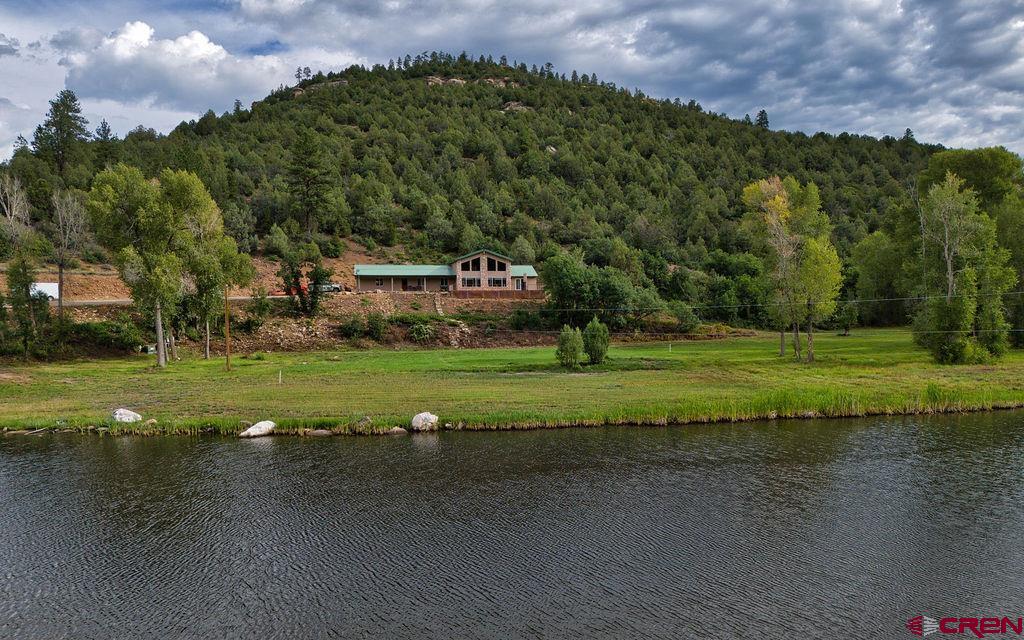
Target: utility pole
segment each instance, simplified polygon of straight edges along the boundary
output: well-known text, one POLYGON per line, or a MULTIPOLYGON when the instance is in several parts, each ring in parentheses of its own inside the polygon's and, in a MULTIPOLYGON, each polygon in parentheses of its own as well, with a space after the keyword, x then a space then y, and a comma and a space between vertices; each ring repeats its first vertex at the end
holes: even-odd
POLYGON ((228 286, 225 285, 224 293, 225 303, 224 313, 225 315, 225 338, 226 360, 226 370, 231 371, 231 348, 230 325, 229 296, 228 298, 228 286))

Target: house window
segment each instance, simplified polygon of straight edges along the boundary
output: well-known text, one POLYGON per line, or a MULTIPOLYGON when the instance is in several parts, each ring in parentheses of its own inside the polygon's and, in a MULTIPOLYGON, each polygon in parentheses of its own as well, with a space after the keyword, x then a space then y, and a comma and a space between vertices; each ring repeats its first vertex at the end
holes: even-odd
POLYGON ((471 270, 470 261, 465 261, 461 263, 461 270, 464 271, 469 271, 471 270))
POLYGON ((375 286, 380 287, 384 286, 384 279, 382 278, 376 278, 375 281, 375 286))
POLYGON ((488 287, 493 288, 507 288, 507 278, 496 278, 492 277, 488 279, 488 287))
POLYGON ((518 290, 525 290, 526 288, 526 284, 525 280, 521 278, 517 278, 516 280, 515 278, 515 289, 518 290))
POLYGON ((496 260, 495 258, 487 257, 487 269, 490 271, 507 271, 507 265, 504 261, 496 260))
POLYGON ((477 277, 475 278, 465 278, 465 276, 462 280, 462 286, 466 288, 479 288, 481 285, 481 279, 477 277))

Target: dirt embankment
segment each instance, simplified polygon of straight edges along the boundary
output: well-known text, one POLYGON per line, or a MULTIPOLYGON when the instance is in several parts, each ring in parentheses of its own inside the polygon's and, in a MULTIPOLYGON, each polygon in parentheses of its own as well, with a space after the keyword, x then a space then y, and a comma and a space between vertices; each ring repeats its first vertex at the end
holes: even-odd
MULTIPOLYGON (((115 267, 108 264, 84 264, 65 271, 65 300, 70 302, 91 301, 125 300, 131 297, 129 290, 121 280, 115 267)), ((404 249, 400 246, 379 249, 371 253, 362 246, 348 239, 343 256, 336 258, 323 258, 324 266, 332 271, 332 281, 343 284, 350 289, 355 289, 354 265, 361 263, 369 264, 391 262, 401 262, 404 249)), ((253 262, 256 269, 256 276, 251 286, 231 289, 230 296, 247 296, 253 288, 262 288, 269 292, 282 289, 283 285, 277 273, 281 265, 275 260, 261 257, 254 257, 253 262)), ((58 282, 58 271, 53 264, 45 264, 40 267, 37 278, 39 282, 58 282)), ((6 290, 5 265, 0 262, 0 290, 6 290)))

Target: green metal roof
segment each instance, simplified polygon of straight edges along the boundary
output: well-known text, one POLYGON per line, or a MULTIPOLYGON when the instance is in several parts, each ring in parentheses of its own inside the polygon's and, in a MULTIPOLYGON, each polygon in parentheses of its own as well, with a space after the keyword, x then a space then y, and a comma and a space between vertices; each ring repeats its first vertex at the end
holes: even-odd
POLYGON ((538 277, 538 274, 532 265, 511 265, 511 277, 538 277))
POLYGON ((511 262, 511 258, 503 254, 487 249, 480 249, 467 253, 454 259, 454 262, 457 262, 466 258, 482 253, 488 253, 494 256, 507 260, 511 262))
POLYGON ((355 276, 382 277, 392 276, 401 277, 450 277, 456 275, 449 265, 407 265, 385 264, 356 264, 354 268, 355 276))

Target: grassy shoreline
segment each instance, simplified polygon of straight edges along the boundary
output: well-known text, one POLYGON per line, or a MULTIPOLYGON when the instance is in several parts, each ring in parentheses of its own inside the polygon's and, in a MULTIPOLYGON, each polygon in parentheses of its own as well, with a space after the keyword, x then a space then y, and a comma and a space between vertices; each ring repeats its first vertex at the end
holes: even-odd
POLYGON ((279 433, 300 433, 309 429, 327 429, 340 434, 380 433, 393 426, 405 426, 418 411, 431 411, 454 428, 473 430, 506 430, 579 426, 691 424, 781 418, 841 417, 971 411, 1024 407, 1024 353, 1014 353, 990 365, 951 367, 932 364, 927 354, 913 345, 907 330, 865 330, 848 337, 822 335, 817 339, 818 362, 808 365, 777 357, 777 335, 715 341, 613 345, 608 363, 573 373, 556 368, 551 347, 453 350, 385 350, 266 354, 236 360, 233 372, 224 372, 222 362, 189 358, 160 372, 147 357, 0 367, 0 427, 17 430, 54 429, 88 432, 88 426, 109 428, 111 434, 236 434, 243 428, 240 421, 275 420, 279 433), (156 425, 110 423, 110 410, 123 405, 157 421, 156 425), (372 417, 369 425, 359 424, 364 415, 372 417))

